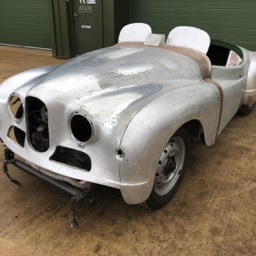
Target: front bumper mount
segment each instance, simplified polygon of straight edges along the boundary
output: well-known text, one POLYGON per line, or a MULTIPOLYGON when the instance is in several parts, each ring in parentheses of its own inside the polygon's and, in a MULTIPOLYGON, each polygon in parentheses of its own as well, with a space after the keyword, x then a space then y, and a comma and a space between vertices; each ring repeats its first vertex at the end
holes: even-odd
POLYGON ((79 226, 75 215, 76 205, 77 202, 83 200, 87 201, 87 203, 93 206, 95 203, 95 198, 93 194, 93 189, 81 189, 74 187, 67 183, 63 181, 55 179, 44 174, 35 169, 29 165, 15 158, 14 154, 9 148, 5 148, 4 152, 4 156, 3 171, 7 176, 10 181, 19 186, 23 186, 20 182, 12 178, 8 170, 8 165, 12 165, 28 173, 33 175, 42 180, 64 191, 72 196, 70 200, 69 221, 70 226, 73 227, 79 226))

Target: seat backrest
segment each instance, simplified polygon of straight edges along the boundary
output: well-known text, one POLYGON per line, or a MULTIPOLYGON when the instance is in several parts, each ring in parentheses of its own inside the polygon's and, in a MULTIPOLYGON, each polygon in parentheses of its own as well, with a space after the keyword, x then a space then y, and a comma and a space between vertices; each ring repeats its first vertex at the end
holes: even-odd
POLYGON ((118 43, 127 42, 145 42, 146 39, 148 35, 152 33, 152 29, 151 28, 148 24, 142 23, 134 23, 124 26, 120 32, 118 40, 118 43))
POLYGON ((169 45, 187 47, 192 48, 199 51, 204 53, 205 54, 207 53, 210 45, 210 37, 207 32, 195 27, 185 26, 178 26, 171 30, 168 36, 167 41, 166 43, 169 45))

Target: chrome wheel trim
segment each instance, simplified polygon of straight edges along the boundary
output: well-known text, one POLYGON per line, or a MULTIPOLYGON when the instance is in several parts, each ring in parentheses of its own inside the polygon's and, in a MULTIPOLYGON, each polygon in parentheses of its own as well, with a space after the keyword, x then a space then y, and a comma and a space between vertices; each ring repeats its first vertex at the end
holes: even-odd
POLYGON ((163 151, 160 157, 155 177, 154 185, 155 191, 159 196, 165 195, 172 190, 180 176, 184 165, 186 150, 186 146, 183 138, 178 136, 171 139, 166 146, 163 151))

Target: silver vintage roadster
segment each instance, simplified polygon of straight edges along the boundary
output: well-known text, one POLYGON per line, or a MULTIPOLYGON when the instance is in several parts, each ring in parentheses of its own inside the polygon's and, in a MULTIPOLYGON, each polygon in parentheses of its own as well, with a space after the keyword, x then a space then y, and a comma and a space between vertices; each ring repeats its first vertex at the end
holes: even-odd
MULTIPOLYGON (((148 208, 154 210, 159 209, 169 202, 177 190, 182 179, 191 139, 200 141, 209 146, 214 144, 217 137, 236 113, 250 114, 256 98, 256 53, 223 41, 211 40, 207 33, 199 29, 191 27, 178 27, 171 31, 166 42, 163 35, 153 34, 148 24, 128 24, 120 33, 118 45, 94 51, 75 58, 62 65, 37 68, 16 75, 3 82, 0 87, 0 137, 5 147, 5 162, 2 168, 12 181, 18 183, 9 173, 7 166, 10 164, 50 182, 73 195, 73 203, 85 196, 92 203, 93 198, 90 194, 92 184, 99 184, 119 189, 125 201, 129 204, 143 204, 148 208)), ((74 212, 70 211, 71 223, 74 223, 74 212)))

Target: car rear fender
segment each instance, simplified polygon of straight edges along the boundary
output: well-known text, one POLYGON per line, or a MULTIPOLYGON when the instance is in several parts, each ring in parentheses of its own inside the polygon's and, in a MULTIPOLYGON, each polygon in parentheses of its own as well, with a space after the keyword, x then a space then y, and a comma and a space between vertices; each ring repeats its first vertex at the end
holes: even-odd
POLYGON ((248 71, 247 82, 245 90, 244 89, 243 105, 249 105, 253 104, 256 100, 256 52, 255 52, 250 62, 248 71))

